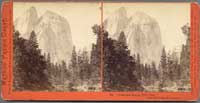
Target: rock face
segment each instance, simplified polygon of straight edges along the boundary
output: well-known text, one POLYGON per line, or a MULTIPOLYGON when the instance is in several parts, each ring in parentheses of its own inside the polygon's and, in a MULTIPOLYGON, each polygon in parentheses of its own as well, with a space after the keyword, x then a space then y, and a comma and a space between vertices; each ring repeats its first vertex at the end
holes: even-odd
POLYGON ((109 33, 109 37, 110 36, 115 39, 117 39, 119 36, 120 32, 124 30, 128 24, 128 20, 127 13, 125 9, 125 8, 122 7, 115 11, 115 13, 114 13, 110 16, 104 21, 104 26, 109 33))
POLYGON ((36 9, 33 7, 30 8, 22 15, 15 20, 14 23, 15 30, 17 30, 22 34, 20 35, 26 39, 28 39, 30 35, 30 33, 33 29, 34 31, 35 26, 37 23, 38 19, 38 15, 36 9))
POLYGON ((119 33, 123 31, 124 31, 125 35, 126 35, 128 47, 131 52, 132 55, 137 54, 139 54, 141 59, 141 62, 150 64, 154 61, 157 65, 159 63, 162 49, 162 44, 161 37, 160 28, 156 20, 148 15, 142 12, 138 12, 134 13, 131 17, 127 17, 126 10, 125 8, 121 8, 118 10, 108 18, 105 20, 104 25, 105 29, 108 31, 112 38, 116 39, 119 37, 119 33))
POLYGON ((15 24, 15 29, 19 31, 22 35, 21 36, 27 39, 29 38, 30 34, 31 31, 34 30, 37 36, 39 47, 42 51, 44 53, 49 53, 51 57, 51 61, 55 63, 58 62, 58 63, 62 61, 63 60, 67 62, 70 58, 71 57, 72 49, 73 44, 72 43, 71 30, 68 22, 65 18, 60 16, 57 14, 50 11, 46 11, 42 16, 38 18, 36 9, 33 7, 30 8, 30 9, 25 12, 22 16, 16 19, 15 24))

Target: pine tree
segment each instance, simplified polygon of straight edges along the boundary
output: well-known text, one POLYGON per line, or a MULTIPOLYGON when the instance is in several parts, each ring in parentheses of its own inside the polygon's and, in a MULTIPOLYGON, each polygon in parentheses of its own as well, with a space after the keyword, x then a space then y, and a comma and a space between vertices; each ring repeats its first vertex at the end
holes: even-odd
POLYGON ((50 63, 51 63, 51 58, 49 52, 47 55, 47 62, 50 63))
POLYGON ((163 48, 161 58, 160 64, 161 62, 161 66, 163 69, 166 68, 167 64, 167 58, 165 48, 163 48))
POLYGON ((101 79, 100 74, 101 73, 99 69, 102 61, 101 60, 101 52, 102 42, 101 35, 102 37, 101 32, 102 31, 100 26, 96 25, 95 24, 92 28, 94 35, 98 36, 97 37, 96 43, 94 44, 92 44, 92 49, 90 59, 91 68, 93 71, 92 75, 91 73, 92 77, 93 78, 91 78, 94 84, 99 84, 100 82, 100 77, 101 79))
POLYGON ((97 58, 99 54, 97 54, 97 48, 95 44, 92 44, 92 47, 90 59, 90 63, 94 66, 98 65, 98 58, 97 58))
POLYGON ((14 61, 13 59, 14 64, 13 68, 15 69, 13 69, 14 73, 14 77, 13 84, 14 84, 13 86, 14 90, 18 90, 19 91, 24 89, 25 81, 23 78, 25 77, 25 73, 24 69, 20 67, 19 61, 21 61, 21 57, 23 56, 21 50, 21 48, 25 48, 24 45, 21 44, 23 44, 25 40, 19 37, 20 35, 21 34, 17 31, 14 31, 13 34, 13 43, 14 41, 13 45, 14 43, 13 47, 14 53, 14 59, 13 57, 14 61))
POLYGON ((155 62, 152 62, 151 67, 151 84, 155 83, 156 80, 158 80, 158 74, 156 68, 156 66, 155 62))
POLYGON ((71 60, 71 64, 72 68, 76 68, 77 64, 77 55, 75 46, 73 46, 72 55, 71 60))
POLYGON ((128 45, 126 44, 127 42, 126 43, 126 38, 124 32, 121 32, 118 39, 118 42, 124 46, 128 45))
POLYGON ((70 72, 71 73, 70 80, 70 84, 71 84, 70 88, 72 89, 73 87, 71 86, 75 86, 77 84, 78 80, 78 68, 79 70, 78 66, 79 62, 78 63, 79 58, 78 60, 78 54, 77 54, 75 46, 73 46, 72 54, 69 66, 70 72))
POLYGON ((35 91, 42 90, 47 90, 52 87, 51 86, 51 85, 47 76, 48 76, 45 71, 47 71, 47 63, 44 56, 42 55, 37 43, 37 38, 34 32, 35 31, 31 32, 31 36, 30 36, 29 40, 19 37, 19 32, 14 32, 14 64, 14 74, 16 78, 14 81, 17 85, 15 89, 20 90, 31 90, 35 91), (19 76, 20 80, 18 78, 19 76))
POLYGON ((142 70, 140 58, 140 56, 138 52, 136 58, 137 58, 136 61, 136 69, 138 80, 139 78, 141 82, 143 80, 141 80, 143 75, 142 74, 143 71, 142 70))
POLYGON ((172 53, 168 55, 168 63, 167 61, 168 69, 168 77, 170 78, 167 78, 171 81, 176 82, 177 78, 178 70, 179 69, 178 66, 178 59, 177 55, 175 51, 172 52, 172 53))
POLYGON ((186 44, 184 45, 183 43, 182 48, 180 59, 180 64, 181 68, 180 66, 181 72, 181 77, 180 77, 182 81, 183 84, 181 85, 188 84, 189 84, 190 80, 190 29, 189 24, 184 25, 182 28, 181 27, 183 33, 186 37, 187 38, 186 40, 186 44))
POLYGON ((86 82, 90 81, 91 77, 90 79, 92 73, 91 64, 90 66, 89 61, 88 52, 85 50, 84 49, 80 55, 80 60, 81 58, 80 62, 81 61, 79 65, 80 66, 79 69, 80 67, 80 72, 81 80, 85 81, 86 82))
POLYGON ((34 31, 32 31, 30 35, 30 39, 29 37, 30 42, 34 43, 36 45, 33 45, 37 48, 38 48, 37 39, 36 35, 34 31))
POLYGON ((165 82, 167 75, 167 58, 165 48, 163 48, 161 56, 160 65, 161 69, 160 67, 161 71, 161 77, 160 80, 161 78, 160 84, 160 88, 163 88, 165 86, 165 82))
POLYGON ((103 83, 104 87, 103 89, 107 91, 123 91, 142 90, 141 84, 139 83, 138 79, 135 74, 135 69, 136 65, 135 56, 134 57, 130 56, 130 52, 126 44, 126 40, 125 36, 123 32, 121 32, 119 37, 118 40, 114 40, 108 37, 108 32, 104 31, 103 36, 104 34, 103 43, 104 62, 104 79, 103 83))

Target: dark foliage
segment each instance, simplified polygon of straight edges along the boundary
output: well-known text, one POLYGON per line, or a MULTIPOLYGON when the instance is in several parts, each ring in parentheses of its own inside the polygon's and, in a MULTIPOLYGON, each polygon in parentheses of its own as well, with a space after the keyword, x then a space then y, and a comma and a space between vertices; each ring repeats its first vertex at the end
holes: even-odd
POLYGON ((154 62, 147 64, 140 62, 140 54, 131 55, 127 45, 126 37, 123 31, 120 34, 117 40, 110 38, 108 32, 103 30, 100 26, 94 25, 92 29, 94 33, 97 37, 96 43, 92 44, 92 49, 90 53, 86 50, 79 50, 78 53, 74 45, 71 58, 69 62, 63 61, 59 63, 52 63, 50 54, 42 54, 38 46, 36 34, 32 31, 29 39, 25 39, 21 37, 19 31, 14 31, 13 35, 14 43, 14 82, 13 84, 14 90, 20 91, 24 90, 39 91, 51 90, 52 91, 81 91, 77 87, 82 85, 87 84, 87 90, 92 91, 99 90, 98 86, 101 78, 100 71, 103 67, 103 91, 146 91, 145 87, 150 86, 155 86, 156 82, 158 85, 159 91, 165 91, 163 88, 172 86, 175 82, 180 88, 182 87, 190 82, 190 77, 189 73, 190 67, 189 65, 190 61, 190 45, 189 41, 190 41, 189 33, 190 29, 188 25, 182 27, 183 34, 187 37, 186 44, 182 44, 182 48, 179 59, 176 52, 173 51, 172 53, 166 52, 164 46, 162 52, 159 65, 154 62), (100 59, 103 58, 103 61, 100 59))
MULTIPOLYGON (((131 56, 130 57, 130 52, 128 49, 126 42, 126 38, 123 32, 122 31, 118 39, 119 40, 114 40, 108 37, 108 32, 104 31, 103 34, 103 60, 104 64, 103 71, 103 90, 106 91, 132 91, 143 90, 143 89, 140 83, 134 73, 135 73, 136 61, 134 60, 136 59, 131 56)), ((96 24, 93 28, 94 33, 97 35, 102 35, 101 28, 98 26, 96 24)))
POLYGON ((45 60, 45 58, 41 53, 40 49, 38 49, 37 39, 35 34, 33 30, 33 33, 32 31, 30 37, 28 40, 21 37, 20 38, 20 34, 18 31, 14 31, 13 35, 14 37, 14 60, 14 90, 29 90, 34 91, 43 90, 47 90, 51 88, 51 85, 45 72, 47 69, 47 63, 45 60))
POLYGON ((188 84, 190 84, 190 50, 189 51, 190 47, 190 28, 188 24, 186 24, 181 28, 183 33, 186 37, 187 38, 186 43, 187 44, 183 44, 182 47, 180 54, 180 58, 178 58, 176 52, 168 53, 168 56, 166 53, 165 48, 163 48, 162 54, 159 67, 160 73, 160 87, 158 87, 162 90, 163 87, 168 87, 173 85, 170 83, 176 83, 178 87, 178 90, 185 90, 184 86, 188 86, 188 84))

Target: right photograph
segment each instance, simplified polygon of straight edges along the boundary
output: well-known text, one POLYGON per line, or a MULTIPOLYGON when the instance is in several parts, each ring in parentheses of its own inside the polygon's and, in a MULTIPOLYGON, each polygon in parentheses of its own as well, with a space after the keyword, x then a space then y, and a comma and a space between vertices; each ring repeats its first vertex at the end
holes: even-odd
POLYGON ((164 92, 191 92, 190 73, 190 7, 189 3, 148 3, 122 3, 104 2, 103 7, 103 41, 103 51, 102 55, 103 59, 103 68, 102 87, 103 91, 110 91, 123 92, 131 91, 164 92))

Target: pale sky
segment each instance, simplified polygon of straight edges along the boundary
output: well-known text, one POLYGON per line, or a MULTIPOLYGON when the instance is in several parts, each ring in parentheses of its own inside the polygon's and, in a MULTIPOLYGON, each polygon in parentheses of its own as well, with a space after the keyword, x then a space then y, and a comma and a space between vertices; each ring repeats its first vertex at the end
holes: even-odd
POLYGON ((170 51, 175 49, 176 48, 180 48, 183 43, 185 43, 185 36, 182 34, 181 27, 187 23, 191 24, 190 23, 190 3, 104 3, 104 19, 105 19, 114 12, 121 7, 125 7, 126 11, 127 9, 128 18, 136 12, 139 11, 139 12, 143 12, 152 17, 157 21, 160 27, 161 34, 162 40, 163 45, 165 45, 165 48, 170 51))
MULTIPOLYGON (((129 17, 135 13, 135 12, 140 11, 145 13, 157 20, 158 23, 160 27, 161 31, 162 42, 165 46, 167 50, 172 50, 175 48, 180 48, 180 47, 184 42, 185 44, 185 37, 182 33, 181 29, 180 29, 184 24, 189 23, 190 23, 190 4, 188 3, 133 3, 104 3, 104 13, 103 18, 105 19, 116 10, 121 7, 125 7, 127 11, 129 17)), ((53 11, 54 12, 66 18, 70 24, 71 32, 73 43, 77 48, 81 49, 85 48, 90 49, 91 43, 95 42, 96 41, 96 37, 93 33, 91 27, 95 24, 100 24, 101 22, 101 15, 99 7, 100 7, 100 3, 74 3, 70 2, 52 3, 44 3, 40 2, 38 3, 14 3, 14 19, 19 16, 23 14, 27 9, 33 6, 35 7, 37 11, 39 16, 40 16, 47 10, 53 11)))
POLYGON ((97 42, 96 41, 96 36, 93 34, 92 29, 91 29, 94 24, 100 24, 101 17, 99 6, 101 5, 98 3, 69 3, 65 2, 55 3, 45 3, 41 2, 37 3, 24 3, 16 2, 18 3, 14 3, 14 7, 13 11, 14 15, 14 19, 15 19, 21 15, 28 9, 33 6, 34 7, 35 7, 37 11, 39 16, 41 16, 45 11, 49 10, 54 12, 66 18, 69 23, 71 30, 72 40, 77 49, 83 49, 85 48, 90 50, 91 48, 91 43, 97 42))

